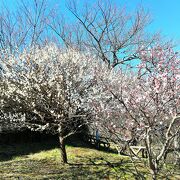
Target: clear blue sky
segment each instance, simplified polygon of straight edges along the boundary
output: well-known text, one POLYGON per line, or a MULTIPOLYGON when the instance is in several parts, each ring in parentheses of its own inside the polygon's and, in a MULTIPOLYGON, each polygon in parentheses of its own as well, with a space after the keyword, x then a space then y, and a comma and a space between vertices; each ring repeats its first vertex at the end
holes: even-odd
MULTIPOLYGON (((131 11, 140 4, 142 4, 145 8, 149 10, 152 16, 153 21, 149 28, 149 31, 161 31, 163 35, 168 36, 166 37, 174 39, 180 43, 180 0, 114 0, 114 1, 117 5, 118 6, 125 5, 128 10, 131 11)), ((47 0, 49 4, 51 7, 56 4, 59 4, 62 14, 64 11, 67 15, 67 11, 65 9, 65 0, 47 0)), ((12 9, 14 9, 17 1, 22 1, 20 0, 5 0, 6 4, 12 9)), ((83 0, 76 0, 78 1, 81 5, 83 0)), ((3 0, 0 0, 0 5, 2 5, 3 0)), ((93 3, 95 0, 87 1, 93 3)), ((32 1, 30 0, 23 0, 26 1, 32 1)))
MULTIPOLYGON (((153 21, 150 27, 153 29, 151 30, 158 30, 162 32, 165 35, 170 38, 177 39, 175 40, 180 40, 180 0, 129 0, 131 1, 125 0, 126 4, 131 8, 141 3, 147 10, 148 8, 152 16, 153 21)), ((117 2, 119 1, 117 0, 116 0, 117 2)))

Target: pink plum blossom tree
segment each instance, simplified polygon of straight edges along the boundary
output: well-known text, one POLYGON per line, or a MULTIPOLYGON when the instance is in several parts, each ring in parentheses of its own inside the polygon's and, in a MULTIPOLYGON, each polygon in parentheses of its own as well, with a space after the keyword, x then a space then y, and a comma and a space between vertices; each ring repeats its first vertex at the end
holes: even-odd
MULTIPOLYGON (((171 148, 174 151, 178 149, 178 143, 180 128, 180 71, 180 61, 177 53, 174 52, 170 46, 164 49, 158 46, 146 51, 141 51, 142 61, 137 67, 137 71, 131 71, 130 69, 110 70, 106 70, 105 74, 103 69, 102 72, 98 72, 97 78, 100 84, 101 84, 97 96, 93 98, 92 105, 96 114, 97 123, 99 123, 99 128, 107 134, 117 142, 123 142, 127 144, 131 143, 135 137, 139 143, 140 139, 146 148, 149 166, 153 179, 155 179, 163 164, 165 164, 167 155, 171 148)), ((174 162, 179 160, 178 155, 174 162)))

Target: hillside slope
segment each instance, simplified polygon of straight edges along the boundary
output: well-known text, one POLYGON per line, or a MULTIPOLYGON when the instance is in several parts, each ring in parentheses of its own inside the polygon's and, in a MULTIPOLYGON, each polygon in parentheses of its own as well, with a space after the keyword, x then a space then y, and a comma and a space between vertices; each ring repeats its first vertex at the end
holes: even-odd
MULTIPOLYGON (((133 164, 129 158, 124 156, 119 156, 116 154, 100 151, 86 147, 79 147, 67 146, 67 150, 69 162, 69 164, 65 165, 60 164, 60 154, 58 148, 55 148, 43 150, 37 150, 39 145, 41 144, 35 143, 30 145, 4 146, 6 145, 0 147, 0 154, 2 155, 3 152, 8 156, 3 159, 0 155, 0 179, 49 179, 66 179, 64 180, 73 179, 78 179, 82 180, 91 179, 93 180, 98 179, 136 179, 137 177, 133 164), (29 148, 36 148, 36 153, 35 151, 31 153, 26 154, 25 151, 29 148), (21 151, 20 155, 16 155, 17 151, 21 151), (7 158, 10 156, 11 154, 11 158, 7 158)), ((147 170, 139 162, 139 172, 143 175, 145 179, 149 179, 149 174, 147 170)))

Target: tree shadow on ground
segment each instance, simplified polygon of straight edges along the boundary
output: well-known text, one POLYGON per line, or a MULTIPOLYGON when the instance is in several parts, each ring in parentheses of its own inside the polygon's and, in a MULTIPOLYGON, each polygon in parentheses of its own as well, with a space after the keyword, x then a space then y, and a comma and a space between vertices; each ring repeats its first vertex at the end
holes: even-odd
MULTIPOLYGON (((30 140, 28 140, 25 142, 19 141, 21 142, 12 141, 4 142, 0 142, 0 161, 7 161, 12 159, 17 156, 26 155, 36 153, 45 150, 49 150, 60 147, 59 146, 58 137, 56 136, 49 136, 45 135, 38 139, 36 139, 36 136, 30 140)), ((79 137, 75 136, 68 138, 66 142, 67 145, 75 147, 82 147, 92 149, 97 149, 96 147, 92 145, 82 141, 79 137)), ((109 149, 108 151, 106 148, 101 147, 97 150, 113 153, 117 153, 114 151, 109 149)), ((1 138, 3 138, 2 135, 1 138)))
MULTIPOLYGON (((109 148, 102 146, 97 147, 95 144, 92 144, 84 141, 81 137, 77 136, 72 136, 74 137, 69 137, 71 138, 67 139, 66 144, 74 147, 82 147, 91 149, 95 149, 103 152, 109 153, 118 154, 118 151, 116 149, 112 149, 111 147, 109 148)), ((124 154, 122 154, 126 156, 128 155, 124 154)))
POLYGON ((39 152, 43 150, 49 150, 54 148, 58 146, 58 138, 55 136, 34 132, 33 133, 29 131, 23 131, 25 132, 0 134, 0 161, 7 161, 12 159, 17 156, 26 155, 39 152))
MULTIPOLYGON (((128 177, 132 177, 135 179, 141 180, 145 180, 146 178, 146 172, 136 172, 133 166, 132 167, 132 162, 129 160, 121 159, 120 161, 116 162, 111 162, 106 159, 102 157, 88 158, 90 157, 82 157, 82 159, 87 159, 85 160, 81 160, 89 163, 69 163, 70 166, 74 168, 71 169, 77 170, 78 168, 78 172, 80 169, 84 174, 86 170, 86 173, 87 175, 96 177, 95 176, 101 179, 109 179, 109 177, 112 177, 116 179, 120 179, 123 178, 128 175, 128 177), (91 167, 95 168, 98 171, 91 171, 91 167), (94 173, 96 174, 93 174, 94 173)), ((75 174, 79 173, 74 171, 75 174)))
POLYGON ((57 147, 57 143, 53 141, 46 141, 42 142, 38 142, 24 143, 20 143, 4 144, 0 144, 0 161, 7 161, 12 159, 17 156, 26 155, 33 153, 35 153, 39 152, 43 150, 49 150, 54 148, 57 147))
POLYGON ((144 180, 146 178, 142 178, 144 174, 136 174, 129 161, 122 161, 124 160, 114 163, 110 162, 104 159, 99 163, 98 162, 100 158, 96 157, 98 158, 87 158, 86 163, 70 163, 66 165, 60 164, 57 166, 56 162, 43 159, 42 159, 38 161, 29 160, 29 159, 20 160, 15 163, 17 167, 18 168, 14 168, 11 161, 7 162, 3 166, 4 177, 12 178, 19 178, 26 179, 28 175, 29 179, 32 179, 36 178, 39 179, 84 179, 82 180, 91 179, 136 179, 140 180, 140 179, 144 180), (9 173, 7 172, 11 172, 9 177, 9 173))
MULTIPOLYGON (((104 157, 101 157, 101 153, 97 155, 100 157, 83 156, 85 155, 78 154, 75 161, 73 160, 66 166, 61 166, 56 169, 56 163, 52 161, 52 169, 48 163, 48 168, 43 164, 47 164, 43 162, 40 166, 43 170, 40 171, 46 172, 41 175, 44 176, 48 171, 48 178, 54 177, 66 179, 77 177, 82 177, 85 179, 111 179, 112 176, 114 180, 115 179, 123 179, 127 174, 135 179, 145 179, 144 176, 145 175, 143 172, 138 174, 135 171, 131 161, 127 158, 119 159, 114 158, 111 163, 110 161, 111 159, 106 157, 105 158, 106 154, 104 154, 104 157)), ((17 156, 32 154, 45 150, 50 150, 58 147, 59 146, 57 137, 51 137, 53 138, 46 139, 45 137, 44 141, 36 142, 18 143, 0 144, 0 161, 7 161, 12 159, 17 156)), ((66 144, 70 146, 79 147, 84 147, 90 149, 96 149, 96 147, 90 145, 84 142, 76 137, 72 137, 67 140, 66 144)), ((28 166, 32 166, 33 174, 36 170, 39 176, 40 173, 39 169, 34 169, 34 164, 39 163, 44 160, 40 160, 36 162, 30 163, 32 160, 26 159, 22 161, 24 163, 27 161, 28 172, 32 168, 28 166)), ((106 153, 111 152, 104 148, 97 149, 106 152, 106 153)), ((10 161, 6 163, 11 163, 10 161)), ((19 161, 15 163, 20 163, 19 161)))

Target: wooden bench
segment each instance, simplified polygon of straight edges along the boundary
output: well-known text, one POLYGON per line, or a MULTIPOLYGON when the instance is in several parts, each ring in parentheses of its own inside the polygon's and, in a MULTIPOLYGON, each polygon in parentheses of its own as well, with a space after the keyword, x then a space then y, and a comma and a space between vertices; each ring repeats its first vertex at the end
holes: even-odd
POLYGON ((146 147, 144 146, 130 146, 130 149, 135 156, 138 156, 141 151, 142 154, 142 158, 147 158, 147 154, 146 147))
POLYGON ((101 145, 102 146, 105 148, 109 149, 110 145, 110 144, 106 138, 102 137, 101 136, 99 140, 97 140, 95 136, 91 135, 85 135, 84 138, 85 141, 91 144, 96 146, 98 149, 101 145))

